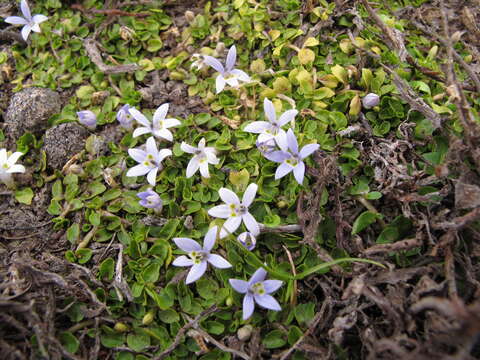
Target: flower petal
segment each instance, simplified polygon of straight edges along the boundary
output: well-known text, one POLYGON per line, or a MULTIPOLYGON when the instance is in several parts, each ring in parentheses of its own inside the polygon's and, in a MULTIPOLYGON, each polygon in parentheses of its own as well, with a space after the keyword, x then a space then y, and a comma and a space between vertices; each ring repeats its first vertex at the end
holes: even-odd
POLYGON ((218 205, 220 206, 216 206, 208 210, 208 214, 211 216, 219 218, 227 218, 230 216, 231 212, 231 211, 228 205, 218 205))
POLYGON ((251 233, 255 236, 257 236, 260 232, 260 228, 258 223, 253 216, 248 212, 241 216, 243 220, 245 225, 249 231, 251 233))
POLYGON ((200 278, 205 272, 207 268, 207 263, 206 261, 202 261, 201 263, 193 265, 187 276, 185 284, 189 284, 193 282, 194 282, 200 278))
POLYGON ((229 279, 229 282, 233 289, 237 292, 242 293, 246 293, 248 290, 248 282, 238 279, 229 279))
POLYGON ((19 164, 15 164, 17 165, 13 165, 5 172, 10 173, 24 173, 26 170, 24 166, 19 164))
POLYGON ((243 71, 238 69, 234 69, 230 71, 230 74, 234 75, 235 77, 241 81, 246 82, 250 82, 251 80, 251 78, 243 71))
POLYGON ((232 266, 229 262, 219 255, 215 254, 209 254, 207 261, 215 267, 218 268, 222 269, 231 268, 232 266))
POLYGON ((165 158, 172 155, 172 151, 169 149, 161 149, 158 154, 158 158, 157 160, 158 162, 162 162, 165 158))
POLYGON ((148 127, 140 127, 135 129, 132 135, 134 138, 140 136, 144 134, 151 133, 151 129, 148 127))
POLYGON ((256 283, 264 280, 267 274, 267 271, 262 267, 261 267, 257 269, 250 279, 248 283, 249 283, 249 287, 256 283))
POLYGON ((193 156, 189 162, 187 166, 186 173, 186 177, 189 178, 194 175, 199 168, 200 165, 199 160, 197 156, 193 156))
POLYGON ((278 311, 282 310, 278 302, 272 296, 267 294, 261 295, 255 294, 254 297, 256 303, 262 307, 271 310, 278 311))
POLYGON ((282 151, 287 152, 288 152, 288 145, 287 136, 286 132, 282 129, 279 129, 277 135, 274 136, 275 141, 278 146, 282 151))
POLYGON ((172 118, 169 118, 165 119, 163 124, 164 126, 164 128, 168 128, 181 125, 181 123, 178 119, 172 118))
POLYGON ((237 54, 235 45, 232 45, 229 50, 227 55, 226 62, 226 71, 228 72, 233 69, 234 66, 236 61, 237 54))
POLYGON ((279 163, 283 163, 285 160, 290 158, 290 154, 283 151, 277 150, 278 151, 273 151, 269 153, 264 154, 264 157, 271 161, 279 163))
POLYGON ((13 166, 19 159, 23 154, 22 152, 15 152, 8 158, 7 163, 9 166, 13 166))
POLYGON ((33 22, 37 23, 38 24, 39 24, 49 19, 48 18, 48 17, 44 15, 38 14, 33 16, 33 22))
POLYGON ((24 26, 21 31, 22 37, 26 42, 27 40, 29 35, 32 29, 32 27, 28 24, 24 26))
POLYGON ((283 126, 288 123, 294 120, 295 117, 298 113, 298 111, 294 109, 293 109, 285 111, 279 118, 279 122, 278 120, 279 126, 283 126))
POLYGON ((320 145, 318 144, 306 144, 300 151, 300 157, 303 159, 307 157, 317 150, 319 149, 320 145))
POLYGON ((178 247, 182 250, 186 252, 197 251, 202 251, 202 246, 197 242, 189 238, 173 238, 173 240, 177 246, 178 247))
POLYGON ((173 134, 168 129, 164 128, 161 129, 152 131, 154 132, 152 133, 157 137, 159 137, 169 141, 173 141, 173 134))
POLYGON ((29 22, 27 20, 22 17, 14 16, 10 16, 6 18, 5 17, 4 21, 11 24, 18 25, 25 25, 29 22))
POLYGON ((154 114, 153 118, 153 122, 158 122, 164 120, 168 112, 169 107, 169 103, 165 103, 158 107, 154 114))
POLYGON ((211 67, 221 74, 225 72, 225 70, 222 64, 215 58, 211 56, 206 56, 208 55, 204 56, 204 64, 205 64, 211 67))
POLYGON ((276 121, 276 114, 275 109, 273 104, 269 99, 265 97, 264 102, 264 112, 266 117, 271 123, 276 121))
POLYGON ((230 234, 234 233, 236 229, 240 226, 243 217, 237 216, 234 217, 231 217, 226 220, 223 226, 220 235, 221 239, 222 238, 229 235, 230 234))
POLYGON ((155 186, 156 182, 157 172, 158 172, 158 168, 155 168, 151 169, 147 176, 147 181, 150 185, 155 186))
POLYGON ((31 30, 38 33, 42 31, 41 30, 39 24, 35 23, 32 23, 31 28, 31 30))
POLYGON ((184 255, 177 257, 172 263, 172 265, 177 266, 185 267, 187 266, 191 266, 194 264, 192 259, 184 255))
POLYGON ((203 161, 199 163, 200 167, 200 172, 202 177, 207 178, 211 177, 209 176, 209 172, 208 163, 204 158, 203 161))
POLYGON ((126 176, 129 177, 142 176, 148 173, 151 169, 141 164, 140 164, 133 167, 127 171, 126 176))
POLYGON ((259 134, 271 128, 271 124, 269 122, 263 121, 256 121, 247 125, 244 129, 245 132, 255 133, 259 134))
POLYGON ((251 183, 246 189, 243 196, 242 200, 242 204, 248 208, 254 200, 258 187, 258 185, 254 183, 251 183))
POLYGON ((134 148, 132 149, 128 149, 128 153, 130 157, 131 157, 136 161, 140 163, 144 161, 147 155, 147 153, 140 149, 134 148))
POLYGON ((297 154, 298 154, 298 142, 292 129, 290 127, 287 132, 287 138, 288 146, 292 153, 297 154))
POLYGON ((239 205, 240 203, 240 201, 237 195, 232 191, 226 188, 221 188, 218 193, 222 201, 223 201, 227 204, 234 204, 239 205))
POLYGON ((230 86, 235 88, 239 86, 239 83, 237 78, 235 77, 228 77, 230 78, 225 78, 225 82, 230 86))
POLYGON ((148 138, 146 142, 146 148, 147 154, 151 154, 155 156, 155 157, 158 155, 158 151, 157 146, 155 140, 153 136, 152 136, 148 138))
POLYGON ((6 163, 8 159, 7 156, 7 150, 5 148, 1 148, 3 149, 0 149, 0 165, 2 165, 6 163))
POLYGON ((144 126, 149 128, 151 127, 151 123, 141 112, 134 108, 130 108, 129 111, 129 112, 133 117, 136 121, 144 126))
POLYGON ((216 81, 216 92, 217 94, 221 92, 224 88, 226 84, 226 81, 224 77, 221 74, 217 76, 216 81))
POLYGON ((252 295, 247 293, 244 297, 243 302, 243 320, 247 320, 253 314, 254 308, 255 307, 253 297, 252 295))
POLYGON ((219 227, 215 226, 211 228, 210 228, 206 234, 204 238, 203 249, 204 251, 209 252, 211 251, 215 243, 217 234, 218 228, 219 227))
POLYGON ((21 11, 22 13, 25 18, 30 21, 32 18, 29 6, 26 0, 21 0, 21 5, 20 3, 21 11))
POLYGON ((280 164, 276 170, 275 175, 275 180, 277 180, 283 177, 293 170, 293 168, 289 165, 287 163, 283 162, 284 163, 280 164))
POLYGON ((265 290, 267 294, 274 292, 280 288, 283 284, 283 281, 277 280, 266 280, 262 282, 265 290))
POLYGON ((181 150, 187 153, 194 154, 197 150, 197 148, 190 145, 184 142, 182 142, 180 146, 181 150))
POLYGON ((303 182, 305 170, 305 166, 303 162, 299 162, 295 167, 293 170, 294 176, 297 182, 301 185, 303 182))

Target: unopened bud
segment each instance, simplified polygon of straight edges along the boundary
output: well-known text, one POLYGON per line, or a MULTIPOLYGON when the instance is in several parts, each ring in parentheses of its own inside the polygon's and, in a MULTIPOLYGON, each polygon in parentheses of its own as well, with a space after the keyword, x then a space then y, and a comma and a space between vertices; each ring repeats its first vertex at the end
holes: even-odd
POLYGON ((238 339, 241 341, 247 341, 251 336, 253 329, 254 328, 250 325, 246 325, 238 329, 237 334, 238 339))
POLYGON ((145 314, 142 320, 142 324, 144 325, 148 325, 152 323, 154 319, 155 313, 154 311, 150 311, 145 314))
POLYGON ((361 109, 361 101, 359 96, 357 95, 355 95, 352 99, 350 103, 350 108, 349 115, 353 116, 357 116, 360 113, 361 109))
POLYGON ((195 19, 195 15, 193 11, 187 10, 184 15, 186 20, 187 20, 187 22, 191 24, 194 20, 195 19))
POLYGON ((216 52, 217 56, 222 56, 225 51, 225 44, 222 42, 218 42, 215 49, 215 54, 216 52))
POLYGON ((369 109, 374 107, 378 105, 380 101, 380 97, 377 94, 373 93, 369 93, 362 99, 362 103, 364 108, 369 109))
POLYGON ((114 327, 114 330, 121 333, 128 331, 128 326, 125 324, 121 322, 117 322, 114 327))

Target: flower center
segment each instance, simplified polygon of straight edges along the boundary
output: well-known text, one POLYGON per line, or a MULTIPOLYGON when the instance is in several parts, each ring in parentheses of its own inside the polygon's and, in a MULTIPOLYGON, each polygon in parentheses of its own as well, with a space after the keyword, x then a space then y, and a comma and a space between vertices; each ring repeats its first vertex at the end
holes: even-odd
POLYGON ((203 260, 205 257, 205 253, 197 251, 191 251, 188 255, 194 263, 195 264, 200 264, 203 260))
POLYGON ((301 161, 298 155, 292 155, 289 159, 285 160, 286 163, 293 167, 297 166, 300 161, 301 161))
POLYGON ((264 288, 263 282, 257 282, 251 286, 251 291, 255 294, 262 295, 266 294, 266 292, 264 288))
POLYGON ((9 167, 7 163, 6 163, 1 166, 5 169, 8 169, 9 167))

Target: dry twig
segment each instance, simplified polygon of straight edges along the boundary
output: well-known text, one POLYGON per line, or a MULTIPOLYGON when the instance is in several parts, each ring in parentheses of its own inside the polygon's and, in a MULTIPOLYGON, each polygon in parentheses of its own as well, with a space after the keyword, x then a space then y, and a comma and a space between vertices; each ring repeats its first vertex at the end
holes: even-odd
POLYGON ((86 38, 83 43, 88 55, 91 60, 100 70, 106 74, 129 73, 134 72, 141 69, 141 67, 135 64, 115 65, 117 66, 108 65, 103 62, 98 46, 97 42, 92 38, 86 38))

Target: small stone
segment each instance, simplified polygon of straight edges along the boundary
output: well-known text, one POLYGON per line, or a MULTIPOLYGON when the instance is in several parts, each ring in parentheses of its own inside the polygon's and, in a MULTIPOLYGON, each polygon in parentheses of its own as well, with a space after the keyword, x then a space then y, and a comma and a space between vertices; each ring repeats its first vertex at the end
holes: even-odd
POLYGON ((58 93, 49 89, 32 87, 23 90, 13 95, 5 115, 5 127, 7 131, 7 135, 15 139, 28 132, 38 135, 48 127, 48 119, 53 115, 60 112, 62 107, 61 99, 58 93))
POLYGON ((84 149, 86 139, 89 135, 89 131, 79 124, 71 122, 58 125, 46 131, 44 142, 44 147, 47 157, 47 164, 49 168, 61 170, 68 160, 77 153, 84 149))
POLYGON ((251 336, 253 329, 254 328, 250 325, 246 325, 237 330, 237 336, 240 341, 247 341, 251 336))

